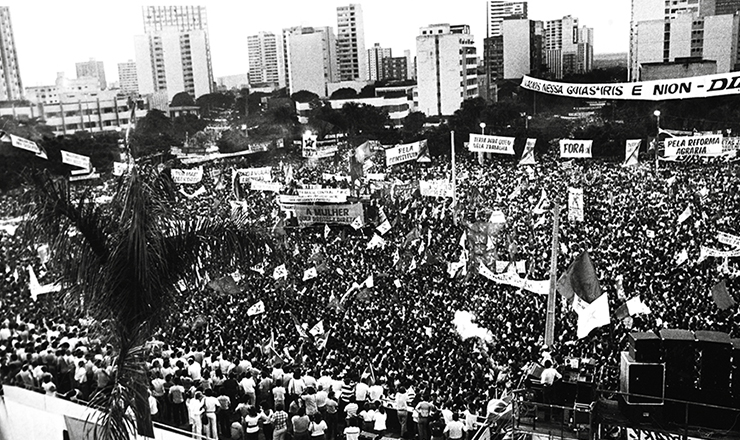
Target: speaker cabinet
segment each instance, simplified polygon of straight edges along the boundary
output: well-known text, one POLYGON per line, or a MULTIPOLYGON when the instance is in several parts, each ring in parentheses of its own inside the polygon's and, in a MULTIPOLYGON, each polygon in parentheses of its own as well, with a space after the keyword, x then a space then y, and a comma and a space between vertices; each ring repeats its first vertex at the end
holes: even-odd
POLYGON ((696 370, 697 358, 696 343, 694 335, 691 331, 676 329, 662 329, 660 333, 663 359, 665 366, 665 397, 682 400, 694 400, 696 392, 696 370))
POLYGON ((620 375, 620 391, 628 394, 624 396, 625 403, 629 405, 663 405, 665 381, 665 368, 663 364, 659 363, 645 363, 637 362, 630 356, 629 352, 621 352, 620 375))
POLYGON ((695 331, 699 355, 699 388, 704 396, 711 399, 713 395, 719 397, 717 394, 724 394, 728 393, 730 386, 732 343, 728 334, 723 332, 709 331, 695 331))
POLYGON ((652 332, 631 332, 628 337, 629 349, 629 354, 636 362, 655 363, 659 363, 662 361, 661 356, 661 339, 656 333, 651 331, 652 332))

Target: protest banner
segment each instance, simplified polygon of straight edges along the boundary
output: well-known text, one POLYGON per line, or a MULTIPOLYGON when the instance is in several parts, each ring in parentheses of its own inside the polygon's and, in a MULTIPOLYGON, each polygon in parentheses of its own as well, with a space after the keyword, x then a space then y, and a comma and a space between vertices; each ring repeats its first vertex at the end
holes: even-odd
POLYGON ((536 143, 537 139, 533 138, 527 138, 519 165, 535 165, 536 163, 535 159, 534 150, 536 143))
POLYGON ((550 280, 544 280, 540 281, 524 279, 514 272, 508 272, 500 274, 496 274, 492 272, 484 265, 480 265, 479 269, 479 273, 483 276, 499 284, 508 285, 542 295, 548 295, 550 284, 550 280))
POLYGON ((301 204, 280 205, 286 211, 292 211, 297 218, 298 222, 301 227, 317 223, 330 224, 343 224, 350 225, 358 218, 364 223, 364 215, 362 203, 353 203, 351 204, 327 205, 301 204))
POLYGON ((719 242, 736 248, 740 248, 740 237, 730 234, 723 232, 718 232, 717 237, 719 242))
POLYGON ((583 191, 583 189, 579 188, 569 188, 568 193, 568 221, 584 221, 583 191))
POLYGON ((622 166, 624 167, 628 166, 637 165, 638 161, 639 150, 641 143, 642 139, 629 140, 628 138, 625 145, 625 160, 622 166))
POLYGON ((449 198, 453 197, 453 188, 451 182, 444 180, 431 180, 427 181, 419 181, 419 186, 420 192, 422 196, 435 197, 444 197, 449 198))
POLYGON ((310 188, 298 189, 298 197, 302 200, 298 203, 314 203, 318 202, 331 203, 345 203, 350 194, 350 190, 346 188, 310 188))
POLYGON ((244 168, 236 169, 237 175, 238 173, 240 183, 246 184, 253 180, 272 181, 272 166, 266 166, 264 167, 248 168, 244 168))
POLYGON ((203 168, 202 167, 195 169, 171 169, 171 176, 174 182, 180 184, 193 184, 200 183, 202 179, 203 173, 203 168))
POLYGON ((513 149, 515 138, 513 137, 505 137, 476 134, 471 133, 468 144, 469 151, 474 152, 496 153, 498 154, 515 155, 514 148, 513 149))
POLYGON ((132 167, 132 165, 128 163, 118 162, 114 162, 113 165, 113 170, 112 174, 115 176, 121 176, 125 173, 130 171, 132 167))
POLYGON ((278 192, 282 190, 282 183, 278 182, 269 182, 258 180, 250 180, 250 189, 253 191, 278 192))
POLYGON ((562 139, 559 141, 560 147, 560 158, 592 158, 592 140, 584 140, 562 139))
POLYGON ((698 136, 687 136, 666 138, 664 142, 665 150, 664 156, 668 157, 689 156, 699 156, 706 157, 721 156, 723 151, 723 146, 722 135, 702 135, 698 136))
POLYGON ((413 143, 400 145, 385 150, 386 160, 386 166, 390 166, 411 161, 416 160, 421 150, 421 143, 425 141, 418 141, 413 143))
POLYGON ((62 163, 63 163, 77 167, 87 171, 91 168, 90 157, 70 152, 64 150, 60 150, 62 163))

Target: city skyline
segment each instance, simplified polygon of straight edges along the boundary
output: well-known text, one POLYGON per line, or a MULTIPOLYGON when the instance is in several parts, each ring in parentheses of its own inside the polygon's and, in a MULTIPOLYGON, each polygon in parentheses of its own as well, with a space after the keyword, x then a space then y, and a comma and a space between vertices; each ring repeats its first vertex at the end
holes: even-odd
MULTIPOLYGON (((75 74, 75 63, 94 58, 104 63, 110 75, 109 82, 118 81, 116 65, 134 58, 134 36, 143 33, 142 6, 155 5, 201 5, 207 8, 214 77, 248 73, 247 36, 263 31, 279 34, 283 28, 300 25, 309 26, 331 26, 337 33, 336 8, 353 3, 361 4, 364 12, 366 48, 370 48, 375 43, 391 48, 394 56, 400 56, 404 50, 411 50, 414 56, 419 28, 435 23, 466 24, 470 26, 480 56, 486 32, 486 0, 466 0, 427 7, 427 2, 412 0, 401 2, 386 0, 361 1, 317 0, 306 2, 291 0, 268 2, 257 6, 216 0, 192 2, 138 2, 118 5, 113 9, 105 2, 73 1, 62 4, 43 0, 40 5, 12 0, 7 2, 12 19, 21 75, 24 87, 53 84, 57 72, 63 71, 68 78, 75 74), (61 47, 51 42, 60 39, 65 42, 61 47)), ((594 28, 595 53, 628 52, 630 0, 618 0, 611 3, 608 12, 603 6, 587 0, 529 0, 529 18, 536 20, 556 19, 566 15, 577 17, 582 25, 594 28)))

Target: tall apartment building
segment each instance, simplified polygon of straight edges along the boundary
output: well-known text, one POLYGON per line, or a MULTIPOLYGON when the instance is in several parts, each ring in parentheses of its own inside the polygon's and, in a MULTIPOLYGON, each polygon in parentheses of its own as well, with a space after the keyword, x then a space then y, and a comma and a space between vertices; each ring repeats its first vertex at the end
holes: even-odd
POLYGON ((75 64, 76 68, 76 78, 97 78, 100 86, 100 90, 104 90, 107 88, 107 84, 105 74, 104 65, 102 61, 97 61, 93 58, 90 58, 90 60, 85 62, 79 62, 75 64))
POLYGON ((732 29, 731 18, 711 18, 707 24, 707 18, 731 15, 740 10, 740 0, 631 0, 630 42, 628 64, 628 76, 632 82, 640 79, 640 65, 650 63, 664 63, 675 62, 676 58, 691 57, 717 61, 717 73, 735 70, 734 65, 740 57, 735 50, 728 60, 723 54, 731 47, 738 47, 737 36, 732 29), (691 26, 689 37, 685 38, 686 26, 691 26), (707 31, 710 38, 705 38, 707 31), (730 70, 725 70, 728 65, 730 70))
POLYGON ((404 56, 407 61, 407 72, 406 79, 412 80, 416 80, 416 58, 412 56, 410 50, 404 50, 404 56))
POLYGON ((121 92, 125 94, 133 94, 138 93, 138 85, 136 64, 133 60, 129 60, 123 63, 118 63, 118 68, 119 84, 121 92))
POLYGON ((337 61, 339 72, 339 81, 345 81, 368 80, 368 72, 367 53, 365 48, 364 35, 364 23, 361 5, 357 4, 349 4, 351 5, 337 7, 337 36, 336 41, 337 49, 337 61))
POLYGON ((553 78, 560 79, 565 75, 591 72, 593 64, 593 29, 585 27, 579 28, 578 19, 571 16, 566 16, 561 19, 547 21, 545 27, 545 62, 553 78))
POLYGON ((327 83, 339 81, 336 52, 336 40, 332 27, 302 27, 299 34, 295 29, 289 32, 287 38, 287 57, 286 70, 288 74, 289 94, 304 90, 315 93, 321 97, 327 96, 327 83))
POLYGON ((249 66, 249 84, 269 84, 276 89, 279 85, 279 70, 278 39, 274 34, 269 32, 260 32, 256 35, 248 36, 247 39, 249 66))
POLYGON ((420 35, 416 37, 417 51, 417 72, 418 110, 429 116, 451 115, 460 108, 463 100, 478 97, 477 66, 477 59, 474 41, 468 25, 435 24, 420 29, 420 35))
POLYGON ((502 35, 502 23, 505 18, 511 18, 526 19, 528 16, 528 5, 526 1, 513 2, 501 0, 487 0, 486 5, 487 29, 486 37, 492 37, 502 35))
POLYGON ((207 40, 204 30, 182 31, 171 28, 135 37, 135 44, 136 64, 139 93, 146 95, 166 91, 169 101, 177 94, 184 91, 188 93, 195 99, 201 96, 212 92, 212 78, 207 59, 207 40))
POLYGON ((404 80, 408 79, 408 74, 407 57, 387 57, 382 60, 382 74, 380 79, 385 80, 404 80))
POLYGON ((539 72, 543 62, 544 36, 544 22, 525 19, 503 20, 502 51, 502 79, 513 79, 539 72))
POLYGON ((206 9, 204 6, 146 6, 142 8, 145 37, 136 36, 136 51, 137 73, 141 93, 149 93, 166 89, 169 97, 183 91, 189 92, 195 98, 213 91, 213 78, 206 9))
POLYGON ((369 77, 367 78, 371 81, 375 81, 380 80, 383 73, 383 59, 392 57, 392 50, 389 48, 382 48, 379 43, 375 43, 373 47, 367 50, 368 70, 369 77))
POLYGON ((0 101, 6 101, 19 100, 23 99, 23 88, 19 69, 9 8, 6 6, 0 6, 0 56, 2 64, 0 66, 0 101))

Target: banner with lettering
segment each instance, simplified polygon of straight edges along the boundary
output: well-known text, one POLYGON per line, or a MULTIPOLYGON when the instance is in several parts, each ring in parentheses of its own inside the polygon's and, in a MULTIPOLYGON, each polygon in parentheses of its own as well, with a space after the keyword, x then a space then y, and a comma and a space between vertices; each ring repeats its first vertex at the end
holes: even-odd
POLYGON ((451 182, 444 180, 430 180, 428 181, 419 181, 419 186, 420 192, 422 196, 435 197, 440 197, 453 198, 453 188, 451 182))
POLYGON ((568 193, 568 217, 569 221, 584 221, 583 188, 569 188, 568 193))
POLYGON ((250 189, 253 191, 278 192, 282 190, 283 183, 277 182, 270 182, 259 180, 250 180, 250 189))
POLYGON ((719 242, 736 248, 740 248, 740 237, 728 233, 722 232, 718 232, 717 237, 719 242))
POLYGON ((414 182, 392 184, 391 191, 391 197, 394 199, 402 198, 403 199, 412 197, 414 193, 419 187, 419 181, 412 181, 414 182))
POLYGON ((734 249, 726 251, 719 250, 711 248, 704 246, 700 246, 700 256, 697 263, 700 263, 708 257, 729 258, 740 257, 740 249, 734 249))
POLYGON ((535 156, 535 151, 534 151, 537 139, 535 138, 528 138, 525 144, 521 159, 520 160, 519 165, 536 165, 535 156))
POLYGON ((125 173, 130 171, 132 167, 132 165, 128 163, 118 162, 113 162, 113 170, 112 174, 115 176, 121 176, 125 173))
POLYGON ((514 137, 505 137, 475 134, 471 133, 469 138, 468 149, 472 152, 478 152, 493 153, 511 155, 515 154, 513 146, 515 139, 514 137))
POLYGON ((545 295, 549 294, 550 280, 542 280, 542 281, 523 279, 516 272, 508 272, 500 274, 496 274, 490 271, 485 265, 481 264, 479 267, 479 273, 483 276, 497 283, 512 286, 538 294, 545 295))
POLYGON ((655 101, 676 99, 699 98, 737 94, 740 88, 740 73, 736 72, 725 73, 692 77, 623 83, 604 83, 586 84, 553 82, 524 75, 520 87, 542 93, 567 97, 592 99, 593 100, 646 100, 655 101))
POLYGON ((203 173, 203 169, 204 168, 200 167, 196 169, 171 169, 171 176, 174 182, 180 184, 193 184, 200 183, 202 179, 203 173))
POLYGON ((723 149, 722 135, 702 135, 698 136, 678 137, 666 138, 664 142, 665 148, 665 157, 688 156, 700 156, 705 157, 718 156, 722 155, 723 149))
POLYGON ((272 166, 266 166, 264 167, 249 168, 245 168, 235 169, 238 174, 240 183, 246 184, 253 180, 268 181, 272 181, 272 166))
POLYGON ((298 197, 302 200, 301 203, 313 203, 317 202, 334 203, 345 203, 351 191, 347 188, 312 188, 310 189, 298 189, 298 197))
POLYGON ((63 163, 77 167, 88 171, 91 167, 90 157, 70 152, 64 150, 60 150, 61 155, 61 159, 63 163))
POLYGON ((422 148, 422 142, 426 143, 426 140, 422 141, 418 141, 413 143, 399 145, 385 150, 386 160, 386 166, 390 166, 415 160, 417 159, 422 148))
POLYGON ((562 139, 559 141, 560 147, 560 158, 592 158, 592 140, 584 140, 562 139))
POLYGON ((297 218, 300 227, 306 226, 317 223, 326 224, 342 224, 351 225, 358 217, 364 224, 364 218, 363 205, 359 203, 351 204, 327 205, 302 204, 282 205, 284 211, 292 211, 297 218))
POLYGON ((624 167, 628 166, 637 165, 638 161, 639 150, 641 143, 642 139, 637 139, 633 140, 626 140, 625 151, 625 160, 622 166, 624 167))
POLYGON ((496 273, 501 273, 506 271, 510 267, 515 268, 517 273, 526 273, 526 260, 520 260, 518 261, 496 261, 496 273))
MULTIPOLYGON (((7 133, 10 139, 11 145, 17 148, 23 149, 34 153, 38 157, 48 160, 46 152, 33 141, 11 134, 7 133)), ((3 140, 7 141, 7 137, 3 136, 3 140)))
POLYGON ((318 137, 310 132, 304 132, 302 136, 301 144, 302 154, 303 157, 311 157, 314 153, 316 149, 316 144, 318 137))

